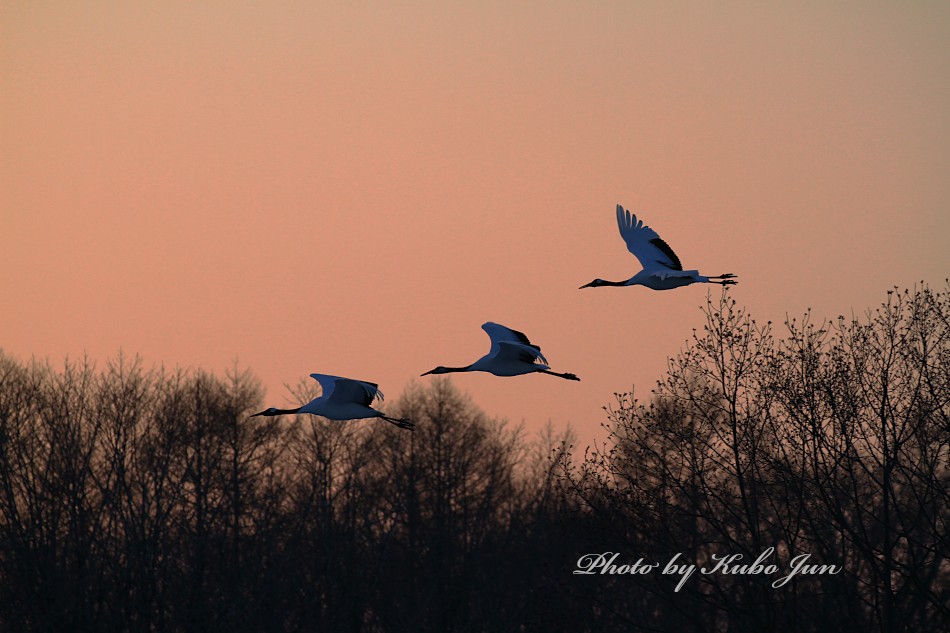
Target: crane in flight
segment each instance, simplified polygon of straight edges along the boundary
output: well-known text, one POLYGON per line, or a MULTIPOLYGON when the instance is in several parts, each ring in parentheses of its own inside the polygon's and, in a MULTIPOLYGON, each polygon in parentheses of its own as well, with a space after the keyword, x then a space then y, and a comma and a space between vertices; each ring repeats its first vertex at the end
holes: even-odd
POLYGON ((449 367, 439 366, 421 375, 481 371, 504 377, 520 375, 537 372, 551 375, 570 380, 581 380, 573 373, 560 373, 551 371, 546 359, 542 354, 539 346, 532 344, 525 334, 492 322, 481 325, 492 341, 489 353, 466 367, 449 367))
POLYGON ((310 375, 320 384, 322 391, 321 395, 302 406, 294 409, 280 409, 272 407, 251 416, 276 416, 284 414, 299 414, 306 413, 324 417, 333 420, 345 420, 369 418, 380 418, 404 429, 412 430, 415 424, 407 419, 389 417, 370 406, 375 400, 383 401, 383 395, 377 384, 343 377, 315 373, 310 375))
POLYGON ((724 286, 736 284, 735 275, 730 273, 714 276, 702 276, 698 270, 684 270, 680 261, 676 254, 656 232, 618 204, 617 209, 617 219, 620 233, 624 240, 628 249, 641 263, 643 269, 629 279, 621 281, 607 281, 599 278, 579 288, 607 286, 626 286, 641 285, 654 290, 667 290, 696 283, 716 283, 724 286))

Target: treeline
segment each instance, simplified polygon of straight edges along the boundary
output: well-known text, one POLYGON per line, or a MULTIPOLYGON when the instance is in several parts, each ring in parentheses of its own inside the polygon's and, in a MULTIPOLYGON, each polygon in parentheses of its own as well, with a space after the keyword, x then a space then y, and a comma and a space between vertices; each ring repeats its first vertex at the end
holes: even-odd
MULTIPOLYGON (((707 305, 707 325, 675 359, 645 405, 624 394, 608 412, 609 441, 601 450, 572 451, 570 433, 547 432, 535 438, 483 413, 445 379, 408 388, 390 412, 417 421, 412 434, 377 421, 331 422, 310 416, 248 419, 263 406, 261 388, 252 374, 235 370, 223 379, 206 373, 149 369, 122 357, 99 371, 86 362, 68 363, 61 370, 0 355, 0 630, 7 631, 721 631, 950 630, 950 293, 923 289, 891 293, 877 312, 821 324, 791 321, 782 340, 726 298, 707 305), (680 564, 715 565, 714 556, 741 555, 748 564, 769 549, 780 574, 694 573, 675 589, 682 576, 662 575, 662 565, 678 554, 680 564), (648 574, 574 574, 584 554, 619 553, 614 564, 662 563, 648 574), (815 565, 835 565, 840 573, 799 574, 780 588, 770 586, 795 557, 806 554, 815 565)), ((302 401, 314 396, 311 385, 301 382, 295 394, 302 401)))
MULTIPOLYGON (((531 548, 533 530, 552 506, 553 473, 548 451, 562 441, 548 433, 545 447, 479 411, 446 380, 408 390, 395 407, 419 424, 412 434, 375 421, 339 423, 308 416, 265 420, 247 417, 261 406, 261 389, 250 373, 233 373, 225 381, 204 373, 149 371, 122 358, 99 373, 85 363, 70 363, 59 373, 43 363, 24 365, 0 356, 0 624, 6 631, 312 631, 467 630, 474 626, 514 631, 537 597, 526 591, 542 553, 531 548)), ((303 399, 315 396, 304 383, 298 395, 303 399)))
POLYGON ((742 554, 741 563, 751 563, 770 547, 775 549, 767 561, 779 567, 775 574, 695 574, 676 591, 681 576, 618 578, 598 584, 598 598, 611 605, 614 621, 647 631, 950 631, 950 293, 921 289, 888 292, 886 303, 862 316, 815 324, 809 315, 786 323, 787 335, 777 340, 770 323, 760 324, 727 297, 706 307, 707 322, 685 351, 670 361, 668 373, 645 405, 624 394, 609 412, 611 433, 606 450, 588 453, 583 462, 569 470, 568 480, 597 530, 592 540, 663 562, 675 556, 713 568, 717 557, 742 554), (793 558, 808 555, 811 565, 836 565, 841 573, 798 574, 778 589, 771 585, 790 571, 793 558))

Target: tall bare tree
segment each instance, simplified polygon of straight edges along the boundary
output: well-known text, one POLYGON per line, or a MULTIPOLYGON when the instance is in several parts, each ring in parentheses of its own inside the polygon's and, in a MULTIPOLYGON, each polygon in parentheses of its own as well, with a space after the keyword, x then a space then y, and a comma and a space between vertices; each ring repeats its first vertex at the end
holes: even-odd
POLYGON ((842 568, 841 574, 799 575, 780 589, 770 586, 775 577, 715 573, 700 576, 678 590, 652 577, 635 579, 650 598, 637 605, 621 600, 617 620, 633 620, 636 608, 652 614, 640 627, 746 630, 779 629, 793 623, 795 630, 935 630, 948 627, 948 490, 950 295, 925 288, 889 293, 886 303, 863 317, 815 325, 809 316, 787 322, 788 336, 776 341, 770 324, 758 325, 726 295, 706 307, 707 325, 675 359, 647 405, 622 395, 611 413, 612 433, 608 448, 592 454, 567 478, 573 490, 616 541, 665 561, 678 552, 687 560, 711 567, 715 556, 741 554, 746 564, 771 547, 770 561, 782 566, 798 555, 842 568))

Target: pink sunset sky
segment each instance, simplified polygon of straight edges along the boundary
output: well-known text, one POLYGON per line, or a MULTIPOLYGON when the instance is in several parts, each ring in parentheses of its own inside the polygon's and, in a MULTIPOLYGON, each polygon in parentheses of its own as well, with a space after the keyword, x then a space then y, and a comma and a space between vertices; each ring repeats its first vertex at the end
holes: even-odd
POLYGON ((604 407, 633 386, 643 398, 704 318, 699 308, 718 286, 696 285, 664 293, 638 288, 577 288, 596 277, 624 280, 640 268, 618 235, 614 209, 621 202, 660 233, 688 268, 739 274, 740 284, 729 292, 758 319, 780 321, 811 307, 818 320, 876 306, 891 286, 942 285, 950 270, 950 3, 422 2, 271 2, 0 2, 0 349, 21 360, 90 357, 101 366, 120 351, 152 363, 224 371, 236 362, 253 370, 268 390, 267 405, 283 406, 290 396, 283 386, 317 371, 376 381, 391 399, 435 365, 467 365, 489 350, 481 324, 489 319, 523 331, 543 349, 554 370, 577 373, 579 384, 541 375, 504 379, 482 374, 456 375, 452 380, 488 413, 537 430, 547 421, 576 428, 582 444, 603 436, 604 407))

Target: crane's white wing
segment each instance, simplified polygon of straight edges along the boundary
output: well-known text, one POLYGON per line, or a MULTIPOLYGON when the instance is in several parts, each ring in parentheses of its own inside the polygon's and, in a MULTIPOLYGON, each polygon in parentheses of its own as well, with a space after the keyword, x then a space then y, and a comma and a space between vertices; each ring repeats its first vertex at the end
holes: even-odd
POLYGON ((314 373, 310 375, 322 386, 322 398, 326 401, 340 403, 356 403, 368 406, 377 398, 383 401, 383 395, 377 384, 348 378, 314 373))
POLYGON ((520 344, 532 349, 540 356, 540 347, 531 343, 527 336, 521 332, 514 330, 493 322, 488 322, 482 325, 482 329, 489 335, 492 344, 490 353, 496 352, 499 344, 503 342, 511 342, 520 344))
POLYGON ((497 343, 503 341, 509 341, 532 345, 526 335, 522 333, 493 322, 487 322, 482 325, 482 329, 489 335, 493 346, 497 343))
POLYGON ((537 346, 523 344, 519 342, 505 341, 499 341, 493 348, 490 354, 495 361, 502 362, 517 361, 532 364, 539 361, 546 366, 549 364, 537 346))
POLYGON ((673 270, 682 270, 682 265, 679 259, 672 249, 663 241, 653 229, 646 225, 633 214, 623 209, 622 205, 617 205, 617 217, 620 233, 627 245, 628 249, 640 262, 644 269, 663 267, 673 270))

